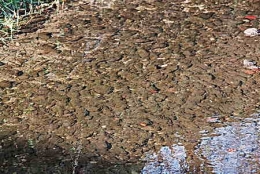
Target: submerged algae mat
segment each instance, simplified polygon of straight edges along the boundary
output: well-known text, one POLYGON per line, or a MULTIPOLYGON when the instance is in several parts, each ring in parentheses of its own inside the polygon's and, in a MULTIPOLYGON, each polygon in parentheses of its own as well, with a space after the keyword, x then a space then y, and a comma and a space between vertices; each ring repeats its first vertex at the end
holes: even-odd
POLYGON ((181 172, 214 172, 208 162, 194 152, 201 139, 201 131, 213 131, 224 123, 233 121, 237 116, 241 117, 254 113, 259 105, 259 73, 249 74, 244 68, 242 63, 244 59, 260 62, 259 37, 244 37, 243 32, 247 27, 259 27, 259 19, 251 21, 243 19, 245 15, 259 15, 259 5, 252 3, 203 2, 181 1, 158 1, 122 1, 98 4, 93 4, 82 1, 69 3, 64 11, 51 15, 42 28, 35 32, 20 34, 18 38, 0 48, 0 101, 1 173, 19 172, 23 173, 139 173, 142 169, 142 160, 147 152, 158 152, 162 147, 180 143, 186 150, 185 158, 187 167, 181 172), (205 167, 201 169, 202 160, 205 167))

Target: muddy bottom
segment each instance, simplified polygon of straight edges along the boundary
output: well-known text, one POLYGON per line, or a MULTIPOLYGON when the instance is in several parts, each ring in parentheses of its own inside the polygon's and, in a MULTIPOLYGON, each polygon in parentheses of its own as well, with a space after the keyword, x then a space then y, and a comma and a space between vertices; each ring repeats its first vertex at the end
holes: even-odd
POLYGON ((105 1, 101 3, 82 1, 68 2, 66 8, 57 13, 53 12, 43 25, 38 25, 37 30, 24 30, 12 41, 1 46, 0 51, 0 153, 1 173, 129 173, 244 173, 259 173, 259 137, 257 133, 259 129, 257 116, 259 107, 259 70, 249 69, 243 65, 244 60, 255 61, 255 67, 260 60, 259 43, 259 36, 246 37, 243 32, 246 28, 259 28, 260 3, 254 2, 238 1, 230 3, 224 2, 167 1, 119 1, 115 2, 105 1))

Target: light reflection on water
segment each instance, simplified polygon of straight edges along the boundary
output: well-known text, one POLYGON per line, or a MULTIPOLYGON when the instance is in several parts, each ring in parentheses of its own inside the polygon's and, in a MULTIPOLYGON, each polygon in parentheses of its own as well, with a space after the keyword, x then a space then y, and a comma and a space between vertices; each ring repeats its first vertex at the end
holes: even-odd
POLYGON ((143 174, 170 174, 174 173, 175 174, 179 174, 183 173, 188 166, 187 165, 185 160, 186 156, 185 150, 184 146, 178 145, 174 145, 171 147, 165 146, 161 148, 158 154, 154 153, 152 155, 148 155, 145 160, 149 162, 145 165, 145 166, 141 172, 143 174))
MULTIPOLYGON (((201 143, 199 143, 195 152, 202 159, 201 169, 208 167, 212 167, 212 173, 221 174, 235 174, 256 173, 260 173, 260 140, 259 138, 260 134, 259 130, 260 126, 260 114, 253 114, 251 118, 245 118, 238 121, 230 123, 224 127, 216 128, 213 133, 207 133, 202 134, 201 143)), ((141 173, 142 174, 179 174, 189 172, 189 167, 185 157, 187 157, 184 146, 180 145, 174 145, 171 147, 162 147, 158 153, 154 153, 146 157, 147 162, 141 173)))
POLYGON ((212 166, 214 173, 234 174, 243 173, 258 173, 260 168, 260 164, 259 162, 260 158, 259 139, 259 130, 260 118, 246 118, 239 122, 235 122, 225 127, 216 128, 213 134, 219 135, 210 137, 210 135, 204 135, 198 148, 198 152, 206 158, 212 166))

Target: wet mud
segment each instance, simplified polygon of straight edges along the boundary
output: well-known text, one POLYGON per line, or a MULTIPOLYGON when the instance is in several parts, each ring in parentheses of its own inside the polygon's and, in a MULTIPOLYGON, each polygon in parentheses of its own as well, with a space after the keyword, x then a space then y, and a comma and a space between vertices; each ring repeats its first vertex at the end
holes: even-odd
MULTIPOLYGON (((36 32, 19 34, 16 39, 0 48, 0 109, 1 165, 0 170, 2 174, 18 171, 22 173, 110 173, 158 173, 159 169, 163 173, 164 168, 153 170, 149 168, 153 163, 143 166, 151 159, 165 159, 159 156, 147 157, 149 153, 173 154, 170 159, 168 172, 183 173, 193 172, 218 173, 214 167, 216 159, 211 158, 211 154, 196 149, 204 142, 202 132, 221 134, 221 128, 230 123, 237 122, 237 118, 245 119, 259 109, 259 73, 246 70, 242 63, 244 59, 260 62, 259 37, 245 37, 243 31, 250 27, 259 28, 259 19, 253 20, 244 19, 246 15, 259 15, 260 4, 256 2, 196 1, 158 1, 124 1, 96 3, 70 1, 65 10, 52 14, 36 32)), ((208 145, 221 141, 213 138, 208 145)), ((235 149, 232 145, 227 144, 227 149, 235 149)), ((259 166, 259 161, 255 161, 253 165, 259 166)))

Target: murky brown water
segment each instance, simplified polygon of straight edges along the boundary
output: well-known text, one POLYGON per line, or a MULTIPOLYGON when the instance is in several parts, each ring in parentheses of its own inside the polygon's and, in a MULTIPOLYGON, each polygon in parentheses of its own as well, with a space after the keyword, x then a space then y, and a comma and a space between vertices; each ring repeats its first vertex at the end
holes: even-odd
POLYGON ((258 125, 259 93, 259 72, 246 69, 243 65, 244 59, 260 62, 259 37, 244 37, 243 30, 252 27, 259 28, 260 2, 224 1, 213 2, 205 1, 158 1, 121 1, 106 3, 78 1, 68 3, 66 9, 58 14, 53 14, 38 31, 19 35, 14 41, 1 47, 0 58, 0 131, 1 144, 0 153, 1 173, 131 173, 165 173, 259 173, 258 125), (245 19, 246 15, 256 15, 256 20, 245 19))

